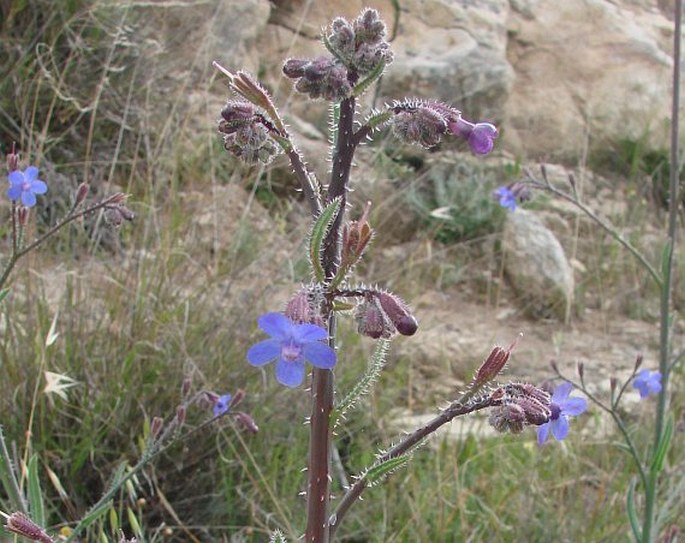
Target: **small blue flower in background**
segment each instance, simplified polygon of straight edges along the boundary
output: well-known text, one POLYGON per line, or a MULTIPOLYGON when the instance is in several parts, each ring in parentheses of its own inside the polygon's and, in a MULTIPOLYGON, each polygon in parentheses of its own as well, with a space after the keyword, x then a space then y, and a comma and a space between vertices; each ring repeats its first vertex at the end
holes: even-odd
POLYGON ((539 426, 537 434, 538 443, 542 444, 546 441, 550 431, 556 440, 561 441, 568 435, 569 429, 569 417, 581 415, 587 408, 587 402, 584 398, 576 397, 568 397, 573 387, 570 383, 562 383, 556 387, 552 395, 550 408, 551 412, 550 421, 539 426))
POLYGON ((36 194, 45 194, 48 189, 47 184, 43 181, 38 179, 38 168, 30 165, 25 171, 15 170, 8 175, 10 186, 7 191, 7 196, 13 201, 21 199, 22 204, 27 207, 33 207, 36 203, 36 194))
POLYGON ((229 409, 232 396, 231 394, 224 394, 218 398, 213 408, 213 413, 215 417, 222 415, 228 411, 229 409))
POLYGON ((499 205, 506 209, 510 209, 511 211, 515 211, 517 206, 517 201, 516 196, 509 187, 503 186, 495 190, 493 194, 497 197, 499 197, 499 205))
POLYGON ((305 373, 305 360, 320 369, 332 369, 336 363, 336 353, 332 348, 320 341, 328 338, 328 332, 322 327, 312 324, 295 324, 281 313, 267 313, 257 319, 260 328, 272 338, 264 340, 252 346, 247 353, 247 361, 254 366, 260 366, 276 360, 275 374, 278 382, 289 387, 298 387, 304 379, 305 373))
POLYGON ((634 379, 633 383, 633 387, 639 391, 641 399, 647 398, 651 394, 658 394, 662 389, 661 380, 662 376, 659 371, 651 371, 647 369, 642 369, 634 379))

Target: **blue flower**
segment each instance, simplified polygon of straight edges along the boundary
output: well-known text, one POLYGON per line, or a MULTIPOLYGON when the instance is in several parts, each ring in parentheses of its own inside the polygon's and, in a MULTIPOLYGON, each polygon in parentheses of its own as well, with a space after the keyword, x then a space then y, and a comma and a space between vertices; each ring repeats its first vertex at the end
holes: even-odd
POLYGON ((213 416, 217 417, 226 413, 229 409, 232 398, 232 394, 224 394, 217 399, 214 405, 213 410, 213 416))
POLYGON ((506 209, 510 209, 511 211, 515 211, 517 204, 517 200, 516 196, 512 190, 511 191, 509 187, 503 186, 495 190, 493 194, 497 197, 499 197, 499 205, 506 209))
POLYGON ((277 380, 282 384, 289 387, 298 387, 304 379, 305 373, 305 359, 314 366, 321 369, 332 369, 336 363, 336 353, 332 348, 320 341, 328 337, 327 331, 322 327, 312 324, 296 324, 282 314, 278 313, 267 313, 257 319, 260 328, 272 338, 264 340, 252 346, 247 353, 247 361, 254 366, 260 366, 275 360, 276 364, 275 371, 277 380))
POLYGON ((7 196, 13 201, 20 199, 23 205, 27 207, 33 207, 36 203, 36 194, 45 194, 48 189, 47 185, 44 181, 37 179, 39 169, 33 166, 29 166, 25 171, 15 170, 8 175, 10 186, 7 190, 7 196))
POLYGON ((659 371, 652 372, 647 369, 643 369, 634 379, 632 387, 638 390, 642 399, 646 398, 651 394, 658 394, 662 389, 661 380, 662 376, 659 371))
POLYGON ((550 407, 551 415, 549 421, 543 424, 538 427, 538 443, 542 444, 546 441, 551 428, 552 434, 556 440, 561 441, 568 435, 569 429, 569 417, 581 415, 587 408, 587 401, 583 398, 576 397, 568 398, 573 386, 569 383, 562 383, 556 387, 552 395, 550 407))

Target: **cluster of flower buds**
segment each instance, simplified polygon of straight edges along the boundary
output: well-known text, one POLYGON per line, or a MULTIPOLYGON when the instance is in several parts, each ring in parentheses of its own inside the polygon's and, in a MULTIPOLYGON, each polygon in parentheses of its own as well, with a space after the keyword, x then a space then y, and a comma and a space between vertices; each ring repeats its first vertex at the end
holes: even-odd
POLYGON ((270 136, 265 118, 261 111, 251 103, 244 100, 229 100, 221 112, 218 129, 223 136, 225 149, 234 155, 249 163, 259 162, 267 164, 282 150, 270 136))
POLYGON ((382 68, 392 62, 393 56, 388 43, 385 39, 386 28, 377 11, 369 8, 351 23, 343 18, 335 18, 323 39, 333 56, 324 56, 312 60, 295 58, 287 60, 282 69, 286 76, 297 81, 295 86, 298 91, 307 94, 313 99, 322 98, 331 101, 339 101, 350 96, 353 84, 360 78, 382 68))
POLYGON ((491 395, 494 405, 490 413, 489 422, 497 431, 502 432, 520 433, 527 426, 532 425, 539 426, 548 422, 552 414, 551 397, 547 392, 531 384, 525 383, 510 383, 495 390, 491 395))
POLYGON ((494 148, 494 141, 498 134, 496 127, 489 123, 472 123, 462 118, 459 110, 440 102, 419 100, 408 100, 403 102, 395 102, 390 108, 395 114, 391 121, 393 132, 400 139, 410 144, 415 144, 427 148, 433 147, 439 143, 443 135, 450 134, 464 138, 475 155, 486 155, 494 148))
POLYGON ((407 336, 415 334, 418 328, 418 323, 405 302, 396 295, 384 291, 372 290, 366 290, 362 302, 357 306, 355 314, 359 333, 375 339, 382 338, 388 338, 397 333, 407 336))
MULTIPOLYGON (((134 220, 136 214, 123 204, 129 196, 124 193, 118 193, 111 197, 104 209, 104 218, 106 223, 114 228, 118 228, 126 221, 130 222, 134 220)), ((77 203, 79 197, 84 198, 87 194, 87 186, 81 185, 77 193, 77 203)))

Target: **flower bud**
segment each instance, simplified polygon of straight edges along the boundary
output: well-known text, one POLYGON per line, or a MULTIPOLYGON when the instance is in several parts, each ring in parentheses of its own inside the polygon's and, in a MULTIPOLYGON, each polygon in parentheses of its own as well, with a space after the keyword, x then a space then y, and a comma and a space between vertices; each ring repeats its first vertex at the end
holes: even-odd
POLYGON ((388 339, 393 335, 395 328, 392 323, 380 307, 376 299, 372 296, 368 296, 363 302, 359 304, 355 312, 355 318, 357 322, 358 332, 362 335, 375 339, 382 338, 388 339))
POLYGON ((89 184, 85 183, 82 183, 78 186, 75 198, 75 205, 81 204, 86 198, 89 192, 90 188, 89 184))
POLYGON ((232 398, 229 405, 230 408, 237 406, 245 398, 246 394, 245 390, 241 389, 238 389, 235 394, 232 398))
POLYGON ((241 427, 251 433, 258 433, 259 429, 256 423, 252 417, 246 413, 242 412, 239 412, 234 415, 237 422, 241 427))
POLYGON ((192 375, 188 375, 183 379, 181 387, 181 396, 182 398, 186 398, 190 392, 192 385, 192 375))
POLYGON ((5 526, 5 528, 9 531, 27 538, 32 541, 36 541, 42 543, 54 543, 54 539, 48 535, 46 531, 39 526, 28 517, 20 512, 15 512, 8 517, 5 526))
POLYGON ((176 409, 176 419, 179 425, 183 425, 185 423, 187 411, 186 413, 186 407, 183 405, 179 405, 176 409))
POLYGON ((433 109, 422 104, 417 107, 396 108, 396 114, 392 121, 392 127, 394 135, 407 143, 419 145, 425 148, 433 147, 440 143, 442 135, 447 131, 447 123, 441 114, 433 109))
POLYGON ((304 68, 308 65, 310 61, 305 59, 300 59, 292 58, 285 61, 282 70, 285 75, 290 78, 294 79, 302 77, 305 73, 304 68))
POLYGON ((641 366, 643 362, 643 355, 642 353, 638 353, 636 357, 635 363, 634 366, 634 371, 637 372, 637 371, 641 366))
POLYGON ((22 206, 17 211, 17 221, 19 226, 22 227, 26 226, 28 220, 30 209, 26 207, 22 206))
POLYGON ((161 432, 164 422, 161 417, 155 416, 152 420, 150 426, 150 433, 153 438, 157 438, 161 432))
POLYGON ((16 144, 17 143, 13 142, 11 152, 6 156, 7 164, 7 171, 10 173, 19 169, 18 162, 19 164, 19 155, 16 151, 16 144))
POLYGON ((343 230, 343 238, 341 256, 341 264, 349 268, 355 264, 361 257, 369 242, 373 236, 374 232, 368 222, 368 218, 371 202, 367 202, 363 213, 359 220, 350 222, 344 225, 343 230))
POLYGON ((406 336, 410 336, 416 333, 418 327, 418 323, 410 311, 405 302, 398 297, 392 294, 381 291, 376 293, 379 302, 382 309, 389 318, 399 333, 406 336))
POLYGON ((489 355, 479 368, 474 376, 473 383, 474 387, 479 388, 491 381, 499 375, 506 365, 510 357, 511 351, 497 346, 495 346, 489 355))
POLYGON ((578 360, 576 370, 577 368, 577 373, 581 381, 583 380, 584 376, 584 363, 581 361, 579 361, 578 360))

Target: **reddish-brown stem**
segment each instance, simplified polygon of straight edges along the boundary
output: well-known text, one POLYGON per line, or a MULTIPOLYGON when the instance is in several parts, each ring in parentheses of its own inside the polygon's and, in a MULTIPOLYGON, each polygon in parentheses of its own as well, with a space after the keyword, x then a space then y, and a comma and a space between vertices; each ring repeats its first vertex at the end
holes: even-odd
MULTIPOLYGON (((312 411, 311 418, 307 497, 307 525, 304 540, 309 543, 328 543, 329 539, 328 511, 330 495, 330 415, 333 405, 333 375, 330 370, 314 369, 312 387, 312 411)), ((340 102, 340 113, 331 179, 327 196, 328 203, 337 197, 341 198, 343 212, 339 213, 326 239, 323 254, 323 266, 327 280, 334 278, 339 265, 340 239, 340 227, 344 213, 346 195, 354 151, 353 130, 355 99, 352 97, 340 102)), ((329 313, 329 345, 335 349, 336 316, 329 313)))
MULTIPOLYGON (((399 457, 408 452, 425 438, 442 426, 456 417, 484 409, 496 405, 497 401, 493 400, 492 396, 488 395, 476 401, 472 401, 464 404, 459 401, 453 403, 428 423, 407 436, 384 454, 378 458, 377 464, 381 464, 391 459, 399 457)), ((330 530, 330 541, 333 541, 337 529, 352 504, 358 499, 369 484, 367 476, 361 476, 343 497, 329 520, 330 530)))

